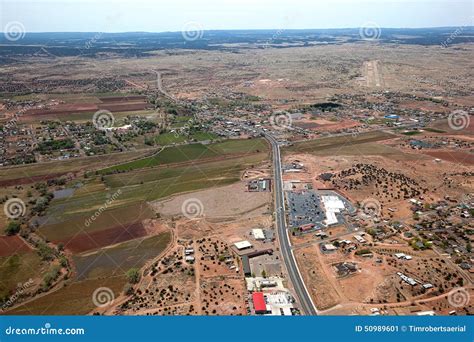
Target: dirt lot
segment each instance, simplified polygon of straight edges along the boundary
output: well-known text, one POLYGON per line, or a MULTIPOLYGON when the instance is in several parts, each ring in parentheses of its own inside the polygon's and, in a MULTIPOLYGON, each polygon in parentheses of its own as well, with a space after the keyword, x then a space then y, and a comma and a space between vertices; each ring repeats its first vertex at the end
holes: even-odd
POLYGON ((268 204, 271 199, 271 193, 265 192, 248 192, 246 188, 246 182, 239 182, 232 185, 195 192, 188 194, 179 195, 167 200, 154 202, 153 208, 163 216, 168 216, 183 215, 183 204, 188 200, 196 203, 199 207, 202 217, 217 219, 222 219, 234 217, 243 217, 250 218, 261 214, 269 209, 268 204))
POLYGON ((306 286, 312 297, 314 303, 318 309, 323 310, 337 305, 341 299, 333 285, 329 282, 325 274, 323 266, 318 259, 316 249, 314 245, 295 250, 295 255, 300 271, 301 269, 306 286))

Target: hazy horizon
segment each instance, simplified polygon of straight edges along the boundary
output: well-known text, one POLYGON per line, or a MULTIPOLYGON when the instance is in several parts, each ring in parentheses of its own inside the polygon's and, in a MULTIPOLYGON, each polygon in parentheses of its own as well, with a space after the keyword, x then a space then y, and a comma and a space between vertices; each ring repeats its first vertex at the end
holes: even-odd
MULTIPOLYGON (((474 28, 474 25, 468 25, 464 26, 443 26, 421 27, 379 27, 380 29, 401 30, 408 30, 431 29, 439 29, 452 28, 463 27, 474 28)), ((151 34, 180 33, 182 31, 112 31, 102 33, 108 34, 130 34, 135 33, 151 34)), ((334 27, 332 28, 307 28, 289 29, 285 29, 285 31, 294 31, 333 30, 359 30, 359 27, 334 27)), ((25 33, 34 34, 44 34, 55 33, 59 34, 64 33, 69 33, 74 34, 101 33, 103 32, 99 31, 36 31, 38 32, 25 31, 25 33)), ((261 28, 259 29, 213 29, 203 30, 203 32, 222 31, 227 31, 231 32, 236 31, 276 31, 280 29, 274 28, 261 28)), ((4 31, 0 31, 2 33, 4 31)))
POLYGON ((278 0, 272 1, 230 0, 226 1, 204 0, 197 2, 189 0, 177 0, 171 3, 161 3, 150 0, 127 1, 123 0, 105 0, 98 2, 90 0, 72 0, 68 1, 54 0, 0 0, 0 30, 5 31, 10 22, 21 23, 25 32, 36 33, 52 33, 56 32, 77 33, 99 32, 118 33, 138 32, 151 33, 179 32, 190 27, 206 31, 221 30, 317 30, 358 28, 370 23, 382 28, 432 28, 472 26, 474 22, 474 2, 470 0, 451 1, 447 0, 343 0, 324 1, 318 0, 278 0))

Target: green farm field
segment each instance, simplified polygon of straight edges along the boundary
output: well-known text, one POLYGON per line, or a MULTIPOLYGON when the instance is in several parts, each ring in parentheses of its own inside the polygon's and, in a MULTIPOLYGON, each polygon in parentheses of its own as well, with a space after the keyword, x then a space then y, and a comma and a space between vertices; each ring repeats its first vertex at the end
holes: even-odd
POLYGON ((345 145, 334 148, 324 148, 311 151, 311 154, 318 156, 332 156, 336 155, 353 156, 382 156, 394 160, 411 160, 430 159, 422 155, 414 153, 404 152, 402 150, 382 144, 372 143, 361 143, 363 144, 349 145, 345 145))
POLYGON ((380 131, 373 131, 375 132, 364 133, 353 136, 354 135, 347 135, 321 138, 302 142, 297 142, 292 146, 283 149, 283 153, 287 154, 296 153, 304 153, 319 154, 322 150, 329 149, 336 152, 338 148, 350 147, 349 148, 362 144, 386 140, 395 138, 396 135, 380 131))
POLYGON ((184 162, 206 158, 210 158, 235 154, 250 154, 262 152, 267 152, 269 149, 267 142, 262 139, 251 140, 229 140, 222 142, 207 145, 199 144, 192 144, 180 146, 169 147, 165 148, 154 156, 149 157, 118 165, 104 169, 99 172, 106 174, 121 171, 128 171, 160 165, 174 163, 184 162))
POLYGON ((165 165, 152 168, 135 170, 130 172, 113 174, 104 176, 104 180, 106 185, 112 188, 127 186, 138 185, 144 183, 159 181, 166 181, 170 183, 183 182, 198 180, 204 181, 207 179, 225 179, 224 175, 231 178, 239 178, 239 174, 243 169, 252 165, 257 164, 265 160, 268 155, 264 153, 259 153, 247 156, 224 159, 217 161, 208 161, 200 163, 187 163, 172 167, 165 165))

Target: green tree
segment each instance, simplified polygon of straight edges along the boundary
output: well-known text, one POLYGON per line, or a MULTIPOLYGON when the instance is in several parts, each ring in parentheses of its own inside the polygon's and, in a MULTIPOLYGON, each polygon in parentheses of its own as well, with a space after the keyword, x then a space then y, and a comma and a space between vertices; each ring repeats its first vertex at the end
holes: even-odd
POLYGON ((53 260, 55 255, 55 251, 49 246, 45 243, 43 242, 39 242, 37 246, 37 250, 39 255, 42 259, 42 260, 47 261, 53 260))
POLYGON ((128 281, 132 284, 137 284, 140 279, 140 274, 139 269, 135 268, 132 268, 128 270, 126 274, 128 281))
POLYGON ((6 230, 5 228, 5 233, 10 236, 15 235, 20 231, 21 224, 16 221, 10 221, 8 224, 6 230))

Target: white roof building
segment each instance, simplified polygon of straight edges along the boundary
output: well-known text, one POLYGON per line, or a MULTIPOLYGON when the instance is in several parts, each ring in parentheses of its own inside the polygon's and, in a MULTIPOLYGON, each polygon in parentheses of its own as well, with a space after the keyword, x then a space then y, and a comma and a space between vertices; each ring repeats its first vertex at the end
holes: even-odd
POLYGON ((344 202, 337 196, 325 195, 321 196, 321 200, 324 205, 326 217, 325 223, 327 226, 332 225, 338 223, 338 220, 336 216, 336 213, 338 213, 345 208, 344 202))
POLYGON ((270 293, 265 293, 265 297, 267 301, 267 307, 271 313, 270 315, 279 315, 277 316, 283 315, 290 316, 292 315, 293 301, 290 295, 286 291, 278 292, 280 291, 275 291, 270 293))
POLYGON ((324 244, 323 247, 324 250, 329 251, 334 251, 338 249, 332 244, 324 244))
POLYGON ((252 247, 252 245, 249 241, 245 240, 243 241, 242 241, 234 243, 234 246, 239 250, 250 248, 252 247))
POLYGON ((264 240, 265 238, 265 237, 264 233, 262 229, 252 229, 252 234, 256 240, 264 240))
POLYGON ((354 238, 360 243, 365 243, 366 241, 362 236, 358 235, 354 235, 354 238))

